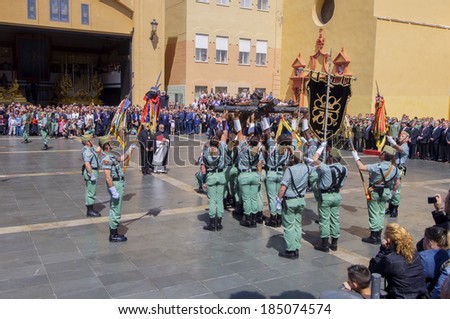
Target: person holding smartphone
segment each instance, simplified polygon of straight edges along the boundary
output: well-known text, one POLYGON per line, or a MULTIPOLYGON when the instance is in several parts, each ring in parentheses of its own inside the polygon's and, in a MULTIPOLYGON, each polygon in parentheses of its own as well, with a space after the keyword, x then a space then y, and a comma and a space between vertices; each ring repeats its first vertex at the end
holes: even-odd
MULTIPOLYGON (((444 228, 448 232, 450 225, 450 189, 444 200, 440 194, 436 194, 433 196, 428 198, 428 203, 433 204, 435 209, 432 213, 433 221, 434 219, 435 225, 433 226, 444 228)), ((423 243, 424 239, 423 238, 416 244, 416 248, 419 252, 424 250, 424 247, 423 243)))

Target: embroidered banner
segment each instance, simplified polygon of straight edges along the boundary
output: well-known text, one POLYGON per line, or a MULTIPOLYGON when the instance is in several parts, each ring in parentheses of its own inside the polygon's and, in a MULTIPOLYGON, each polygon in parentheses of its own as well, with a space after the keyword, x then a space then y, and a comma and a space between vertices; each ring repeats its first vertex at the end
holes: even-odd
POLYGON ((328 120, 325 121, 326 108, 327 104, 326 98, 327 92, 327 83, 325 79, 318 79, 310 78, 308 83, 309 101, 309 116, 310 128, 314 134, 316 134, 320 140, 323 140, 325 134, 325 130, 327 130, 327 140, 337 135, 340 130, 345 117, 347 100, 351 93, 350 84, 332 83, 332 86, 330 90, 328 108, 328 120), (325 129, 325 124, 327 121, 327 126, 325 129))

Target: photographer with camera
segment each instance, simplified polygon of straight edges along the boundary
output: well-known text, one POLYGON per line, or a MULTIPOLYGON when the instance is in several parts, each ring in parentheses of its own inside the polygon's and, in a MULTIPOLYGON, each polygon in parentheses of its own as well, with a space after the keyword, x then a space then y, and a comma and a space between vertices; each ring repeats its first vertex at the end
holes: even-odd
MULTIPOLYGON (((434 195, 436 196, 428 197, 428 204, 433 204, 435 209, 432 213, 432 216, 435 223, 434 227, 440 227, 444 229, 448 232, 450 225, 450 189, 444 201, 439 193, 434 195)), ((423 238, 417 243, 416 247, 419 252, 424 250, 424 240, 423 238)))

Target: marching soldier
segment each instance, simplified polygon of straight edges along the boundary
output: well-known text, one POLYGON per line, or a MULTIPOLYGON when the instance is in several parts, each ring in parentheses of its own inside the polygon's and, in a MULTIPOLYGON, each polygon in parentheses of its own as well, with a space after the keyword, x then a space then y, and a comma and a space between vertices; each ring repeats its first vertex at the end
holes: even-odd
POLYGON ((267 198, 269 203, 270 217, 268 221, 267 219, 265 225, 273 227, 281 227, 281 211, 276 209, 276 200, 283 176, 284 167, 288 164, 292 149, 291 151, 292 136, 285 134, 281 134, 278 138, 278 144, 271 138, 268 139, 267 144, 268 149, 266 159, 266 166, 267 168, 266 183, 267 198))
POLYGON ((400 174, 398 168, 393 164, 393 160, 395 153, 395 149, 386 145, 378 158, 382 161, 379 163, 364 165, 361 161, 356 150, 352 151, 352 155, 359 169, 360 170, 369 172, 369 188, 368 190, 371 196, 367 201, 369 220, 369 226, 371 233, 369 237, 362 238, 362 241, 368 243, 376 245, 381 244, 381 235, 384 224, 385 206, 387 201, 391 198, 397 189, 400 182, 399 179, 400 174), (391 184, 393 184, 391 192, 390 190, 391 184))
POLYGON ((339 150, 335 148, 331 148, 326 164, 317 160, 323 151, 326 143, 322 143, 315 155, 313 160, 317 170, 318 178, 318 190, 320 194, 318 202, 319 228, 321 240, 321 245, 314 245, 314 249, 329 253, 329 249, 337 251, 337 244, 340 233, 339 210, 341 203, 341 199, 340 189, 343 185, 348 173, 347 168, 340 164, 342 156, 339 150), (331 245, 328 241, 331 236, 331 245))
POLYGON ((23 135, 23 139, 22 143, 26 144, 28 142, 31 120, 31 114, 29 110, 27 109, 26 108, 22 115, 23 135))
MULTIPOLYGON (((387 137, 387 140, 396 151, 395 156, 395 161, 400 173, 400 182, 397 189, 393 196, 389 201, 389 206, 385 213, 386 214, 390 214, 390 217, 395 218, 398 216, 398 208, 400 203, 400 199, 401 183, 402 179, 406 174, 407 169, 406 167, 406 163, 408 159, 409 151, 408 140, 409 142, 409 133, 406 131, 402 131, 399 138, 398 145, 395 140, 395 139, 390 136, 387 137)), ((393 184, 391 184, 391 192, 393 189, 393 184)))
POLYGON ((98 212, 94 211, 93 206, 95 202, 96 191, 97 183, 99 172, 99 161, 97 153, 93 145, 93 134, 84 134, 81 139, 83 146, 82 153, 82 157, 84 164, 82 170, 83 176, 86 183, 85 200, 85 204, 87 209, 86 213, 87 217, 99 217, 102 215, 98 212))
POLYGON ((122 201, 125 183, 124 180, 124 175, 120 166, 119 163, 125 161, 129 156, 131 150, 136 148, 136 144, 132 144, 128 150, 118 159, 111 153, 112 149, 110 142, 111 138, 110 134, 105 136, 99 137, 99 144, 103 151, 99 157, 101 164, 105 174, 106 183, 111 196, 110 202, 109 221, 110 234, 109 239, 110 242, 122 242, 127 241, 127 237, 118 233, 118 227, 120 222, 121 216, 122 201))
POLYGON ((308 184, 311 180, 311 173, 313 169, 303 163, 303 153, 297 149, 290 158, 293 165, 285 170, 283 176, 276 200, 276 209, 282 211, 282 223, 284 227, 284 238, 286 245, 286 250, 278 253, 280 257, 291 259, 299 259, 299 250, 301 246, 302 230, 302 214, 305 207, 305 201, 304 197, 308 184))
POLYGON ((43 112, 41 122, 41 136, 43 143, 42 151, 43 150, 48 150, 48 135, 50 131, 51 127, 51 125, 50 114, 43 112))
POLYGON ((223 229, 222 222, 222 218, 224 211, 224 198, 226 181, 224 172, 225 162, 227 131, 223 131, 220 141, 216 136, 213 135, 209 143, 209 147, 203 152, 202 165, 203 189, 206 189, 209 201, 209 224, 203 227, 204 230, 213 231, 223 229))

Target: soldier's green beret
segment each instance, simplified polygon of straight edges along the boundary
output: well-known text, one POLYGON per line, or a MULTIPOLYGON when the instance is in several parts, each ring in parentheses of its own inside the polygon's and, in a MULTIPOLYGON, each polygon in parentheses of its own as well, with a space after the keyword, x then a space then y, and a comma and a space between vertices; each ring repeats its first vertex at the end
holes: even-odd
POLYGON ((93 138, 93 134, 84 134, 86 135, 82 135, 81 140, 84 143, 92 140, 93 138))
POLYGON ((334 147, 333 146, 330 150, 330 156, 336 159, 336 160, 340 160, 342 158, 342 154, 341 154, 340 150, 334 147))
POLYGON ((99 142, 99 145, 102 146, 105 144, 110 142, 111 138, 112 137, 108 134, 109 135, 102 136, 98 138, 99 142))
POLYGON ((384 152, 393 156, 394 155, 396 154, 396 150, 392 147, 388 145, 385 145, 383 149, 383 153, 384 152))

